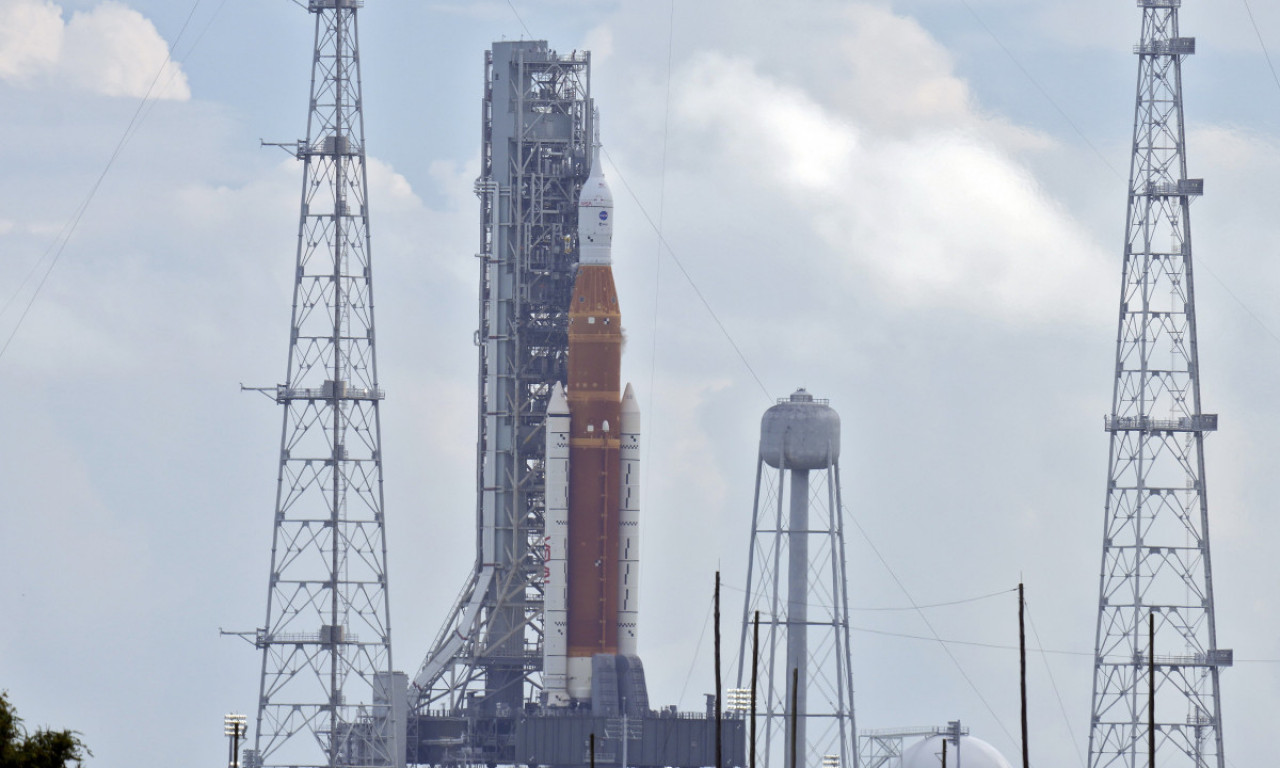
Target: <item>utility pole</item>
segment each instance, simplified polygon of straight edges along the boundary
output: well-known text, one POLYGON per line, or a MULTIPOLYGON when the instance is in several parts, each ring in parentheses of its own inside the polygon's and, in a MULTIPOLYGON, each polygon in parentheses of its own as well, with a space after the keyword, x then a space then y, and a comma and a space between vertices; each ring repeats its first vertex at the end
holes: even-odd
POLYGON ((1019 610, 1019 640, 1020 662, 1020 697, 1022 764, 1023 768, 1029 768, 1028 725, 1027 672, 1026 638, 1025 627, 1025 606, 1024 585, 1020 582, 1018 586, 1019 610))

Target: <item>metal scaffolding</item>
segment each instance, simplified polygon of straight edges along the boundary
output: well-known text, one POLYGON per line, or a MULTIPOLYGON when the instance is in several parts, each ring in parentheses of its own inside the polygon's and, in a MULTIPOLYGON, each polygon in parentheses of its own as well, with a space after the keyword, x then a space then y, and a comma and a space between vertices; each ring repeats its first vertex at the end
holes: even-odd
POLYGON ((1232 652, 1217 647, 1203 449, 1205 435, 1217 428, 1217 416, 1201 412, 1189 200, 1203 191, 1202 179, 1187 179, 1181 73, 1182 58, 1195 52, 1195 40, 1178 35, 1178 0, 1141 0, 1142 40, 1134 49, 1139 63, 1112 411, 1104 422, 1111 443, 1101 570, 1089 755, 1089 768, 1146 766, 1152 748, 1160 768, 1224 766, 1219 693, 1219 670, 1231 664, 1232 652))
POLYGON ((911 739, 915 740, 938 736, 946 737, 951 744, 959 744, 962 737, 969 735, 969 728, 958 721, 952 721, 946 726, 897 728, 861 731, 858 735, 861 768, 900 768, 906 740, 911 739))
POLYGON ((578 192, 589 171, 591 130, 590 53, 557 54, 543 41, 497 42, 485 57, 482 123, 482 172, 474 188, 481 201, 480 247, 479 392, 477 463, 477 558, 471 573, 411 685, 411 705, 418 711, 471 716, 470 740, 449 758, 461 762, 489 762, 514 742, 508 721, 528 702, 537 702, 541 688, 544 551, 544 414, 553 383, 566 381, 568 308, 577 256, 576 240, 578 192))

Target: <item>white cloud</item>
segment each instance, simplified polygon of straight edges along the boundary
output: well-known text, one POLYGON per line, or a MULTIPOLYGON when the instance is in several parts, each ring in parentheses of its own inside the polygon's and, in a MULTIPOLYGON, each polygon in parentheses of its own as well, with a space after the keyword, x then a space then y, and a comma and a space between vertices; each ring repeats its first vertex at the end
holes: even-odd
POLYGON ((907 130, 961 117, 971 118, 971 94, 967 83, 954 74, 951 54, 934 40, 915 19, 895 14, 887 8, 858 4, 846 10, 847 27, 837 44, 844 66, 837 67, 841 74, 837 99, 859 115, 863 121, 888 128, 907 130))
POLYGON ((62 8, 49 0, 0 0, 0 80, 27 87, 64 86, 109 96, 140 98, 149 94, 152 98, 186 100, 191 95, 187 77, 177 62, 169 60, 169 47, 150 20, 122 3, 106 0, 88 11, 73 13, 69 20, 64 21, 62 8))
MULTIPOLYGON (((704 53, 689 65, 674 109, 712 148, 713 176, 728 185, 748 174, 751 185, 772 184, 798 212, 802 227, 819 235, 847 281, 871 280, 882 295, 910 307, 941 306, 1014 321, 1082 320, 1107 316, 1086 297, 1111 274, 1104 257, 1079 224, 1040 188, 1032 173, 1015 158, 1004 126, 989 124, 969 106, 964 84, 937 73, 949 66, 941 55, 915 78, 881 87, 873 73, 853 69, 849 100, 820 101, 803 88, 767 77, 746 59, 704 53), (900 103, 898 118, 884 119, 879 104, 891 90, 914 95, 900 103), (898 130, 899 119, 915 126, 910 131, 898 130), (831 102, 851 104, 843 110, 831 102)), ((918 27, 881 24, 852 36, 890 37, 893 30, 905 33, 905 45, 919 47, 918 27)), ((881 45, 894 48, 894 39, 882 40, 881 45)))
POLYGON ((967 81, 956 74, 952 53, 938 42, 916 19, 896 14, 889 9, 869 4, 853 4, 843 12, 844 25, 833 47, 841 53, 834 68, 839 75, 830 86, 833 98, 819 101, 856 116, 859 123, 869 130, 906 135, 943 131, 982 136, 1012 150, 1045 149, 1053 144, 1047 136, 982 111, 967 81))
POLYGON ((584 41, 584 48, 591 53, 593 63, 598 66, 612 57, 614 52, 614 36, 613 31, 608 25, 600 25, 587 32, 584 41))
POLYGON ((49 0, 0 0, 0 79, 12 82, 26 82, 55 68, 61 51, 63 39, 63 25, 60 8, 49 0))

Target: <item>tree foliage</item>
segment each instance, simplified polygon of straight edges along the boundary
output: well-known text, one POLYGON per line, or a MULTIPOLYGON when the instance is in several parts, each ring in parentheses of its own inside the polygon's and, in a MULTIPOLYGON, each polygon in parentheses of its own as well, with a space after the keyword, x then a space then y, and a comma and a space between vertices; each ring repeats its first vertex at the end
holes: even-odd
POLYGON ((77 732, 67 730, 59 731, 38 729, 33 733, 28 733, 8 698, 7 691, 0 691, 0 768, 64 768, 69 764, 82 767, 84 758, 92 754, 81 741, 77 732))

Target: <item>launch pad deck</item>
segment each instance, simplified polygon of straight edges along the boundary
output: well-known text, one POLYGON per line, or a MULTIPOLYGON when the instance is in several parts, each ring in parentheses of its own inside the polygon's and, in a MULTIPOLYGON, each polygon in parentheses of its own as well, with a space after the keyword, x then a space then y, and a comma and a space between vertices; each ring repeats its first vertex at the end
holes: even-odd
MULTIPOLYGON (((518 714, 512 717, 468 717, 432 713, 410 717, 407 763, 419 765, 450 765, 469 764, 584 767, 592 764, 590 751, 591 735, 595 735, 595 766, 621 766, 623 762, 623 734, 626 734, 626 765, 630 768, 697 768, 716 764, 714 715, 663 710, 632 718, 596 716, 588 710, 567 709, 518 714)), ((722 765, 729 768, 746 766, 746 718, 727 712, 721 722, 722 765)))

